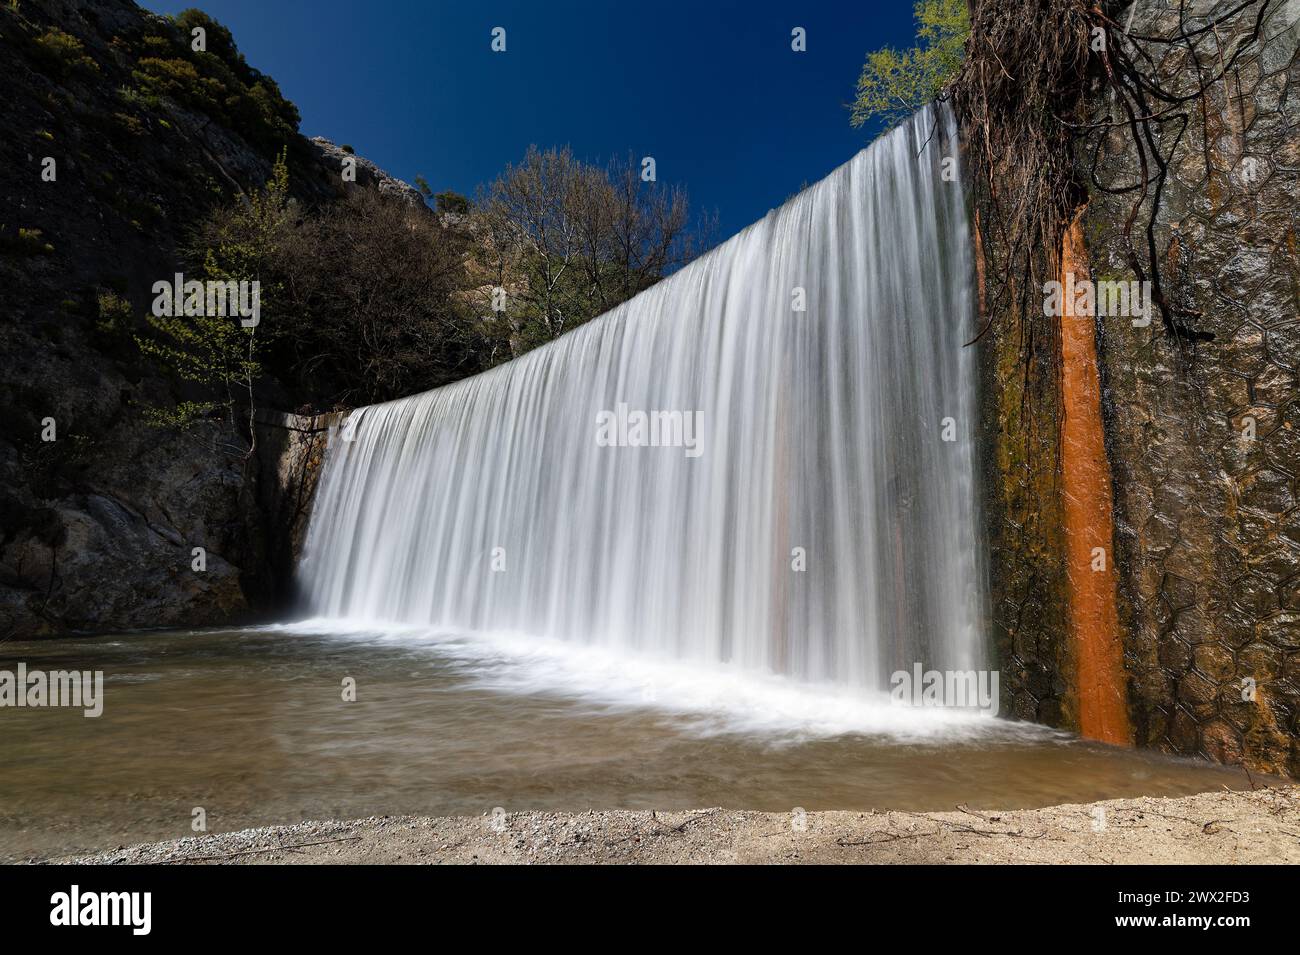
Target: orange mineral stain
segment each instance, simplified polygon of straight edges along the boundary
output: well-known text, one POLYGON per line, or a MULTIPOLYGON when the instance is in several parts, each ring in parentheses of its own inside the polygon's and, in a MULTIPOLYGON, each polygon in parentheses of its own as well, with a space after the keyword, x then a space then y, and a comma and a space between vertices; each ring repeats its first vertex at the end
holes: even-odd
MULTIPOLYGON (((1117 744, 1131 744, 1132 737, 1127 712, 1123 648, 1119 628, 1112 549, 1113 531, 1111 476, 1104 446, 1094 315, 1075 313, 1075 302, 1065 295, 1061 329, 1063 419, 1062 426, 1062 489, 1069 585, 1070 626, 1076 664, 1079 729, 1084 737, 1117 744)), ((1075 287, 1089 278, 1080 214, 1072 222, 1062 241, 1061 287, 1070 289, 1069 274, 1075 287)))

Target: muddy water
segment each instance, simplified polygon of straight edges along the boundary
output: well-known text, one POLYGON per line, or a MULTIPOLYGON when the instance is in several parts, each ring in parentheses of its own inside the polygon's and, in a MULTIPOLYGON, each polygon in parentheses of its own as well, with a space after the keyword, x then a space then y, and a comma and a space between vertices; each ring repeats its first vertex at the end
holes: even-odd
POLYGON ((512 638, 305 626, 235 631, 163 632, 0 646, 0 669, 91 669, 105 672, 104 713, 94 720, 73 709, 0 708, 0 858, 9 860, 190 835, 194 809, 203 808, 210 832, 318 818, 390 814, 482 814, 497 806, 522 809, 738 807, 766 810, 904 808, 1019 808, 1141 794, 1170 795, 1247 785, 1239 772, 1084 742, 1035 727, 978 716, 926 713, 839 696, 833 691, 588 653, 512 638), (344 679, 356 680, 356 702, 342 701, 344 679))

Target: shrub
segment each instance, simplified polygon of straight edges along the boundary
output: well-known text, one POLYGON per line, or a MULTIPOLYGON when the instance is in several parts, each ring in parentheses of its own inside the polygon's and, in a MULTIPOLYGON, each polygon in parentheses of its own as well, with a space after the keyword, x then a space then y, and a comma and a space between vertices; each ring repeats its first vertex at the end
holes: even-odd
POLYGON ((296 149, 305 148, 297 143, 300 117, 296 107, 284 98, 274 80, 249 66, 236 47, 230 31, 203 12, 189 9, 176 16, 173 22, 154 22, 149 33, 139 42, 133 76, 137 89, 134 93, 122 92, 128 102, 141 101, 157 109, 163 97, 202 112, 239 133, 252 144, 268 152, 278 152, 285 144, 294 143, 296 149), (196 51, 191 46, 191 30, 200 27, 206 32, 206 50, 196 51))
POLYGON ((18 255, 33 256, 54 253, 54 246, 44 240, 42 230, 38 229, 18 228, 15 232, 11 232, 7 226, 0 225, 0 247, 13 254, 18 255))
POLYGON ((122 130, 134 137, 142 136, 145 132, 143 124, 140 119, 132 115, 120 112, 114 112, 113 117, 117 122, 122 130))
POLYGON ((97 294, 97 309, 95 328, 98 333, 110 339, 129 338, 132 330, 130 302, 112 290, 102 289, 97 294))
POLYGON ((38 57, 48 65, 54 73, 62 77, 70 74, 76 69, 95 73, 99 70, 98 64, 86 54, 84 47, 79 39, 57 28, 50 28, 34 41, 38 57))
POLYGON ((453 191, 443 191, 434 196, 436 210, 440 213, 446 213, 465 214, 469 212, 470 203, 467 197, 453 191))
MULTIPOLYGON (((249 447, 246 453, 251 456, 254 444, 255 383, 263 373, 261 355, 266 342, 258 327, 247 328, 233 315, 146 316, 152 334, 135 337, 139 348, 183 380, 207 389, 212 399, 153 409, 148 418, 157 425, 185 426, 222 408, 233 426, 238 411, 247 410, 249 447)), ((207 246, 190 251, 201 262, 203 277, 210 280, 259 281, 262 310, 276 298, 277 286, 265 276, 281 236, 291 220, 286 163, 282 154, 275 164, 271 180, 244 203, 215 217, 207 246)))

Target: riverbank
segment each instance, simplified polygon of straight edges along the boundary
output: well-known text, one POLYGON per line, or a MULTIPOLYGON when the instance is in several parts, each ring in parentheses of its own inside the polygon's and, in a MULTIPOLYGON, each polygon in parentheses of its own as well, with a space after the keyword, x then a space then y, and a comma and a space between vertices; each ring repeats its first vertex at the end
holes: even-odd
POLYGON ((1177 864, 1300 863, 1300 785, 1241 792, 1223 790, 1184 797, 1121 799, 1020 811, 866 812, 769 813, 714 809, 662 813, 621 811, 509 813, 476 817, 375 817, 346 821, 308 822, 121 848, 93 856, 55 858, 47 861, 104 864, 533 864, 638 863, 642 864, 891 863, 1177 864))

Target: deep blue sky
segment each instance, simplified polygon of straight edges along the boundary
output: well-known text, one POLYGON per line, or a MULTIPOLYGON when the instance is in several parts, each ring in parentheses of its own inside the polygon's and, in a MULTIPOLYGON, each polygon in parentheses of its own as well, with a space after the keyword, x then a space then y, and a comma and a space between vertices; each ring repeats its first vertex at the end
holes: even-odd
POLYGON ((846 160, 877 132, 849 127, 847 107, 866 51, 882 45, 909 46, 914 35, 911 0, 855 2, 682 2, 675 0, 591 2, 494 2, 482 0, 144 0, 143 6, 165 14, 196 5, 229 27, 249 64, 273 76, 302 113, 302 132, 353 145, 358 152, 407 182, 422 173, 436 192, 448 188, 470 195, 534 142, 542 147, 570 145, 578 156, 597 161, 628 153, 656 157, 659 181, 686 185, 695 208, 716 210, 722 240, 846 160), (792 53, 789 34, 795 25, 807 28, 807 53, 792 53), (507 29, 507 52, 490 51, 490 30, 497 25, 507 29))

